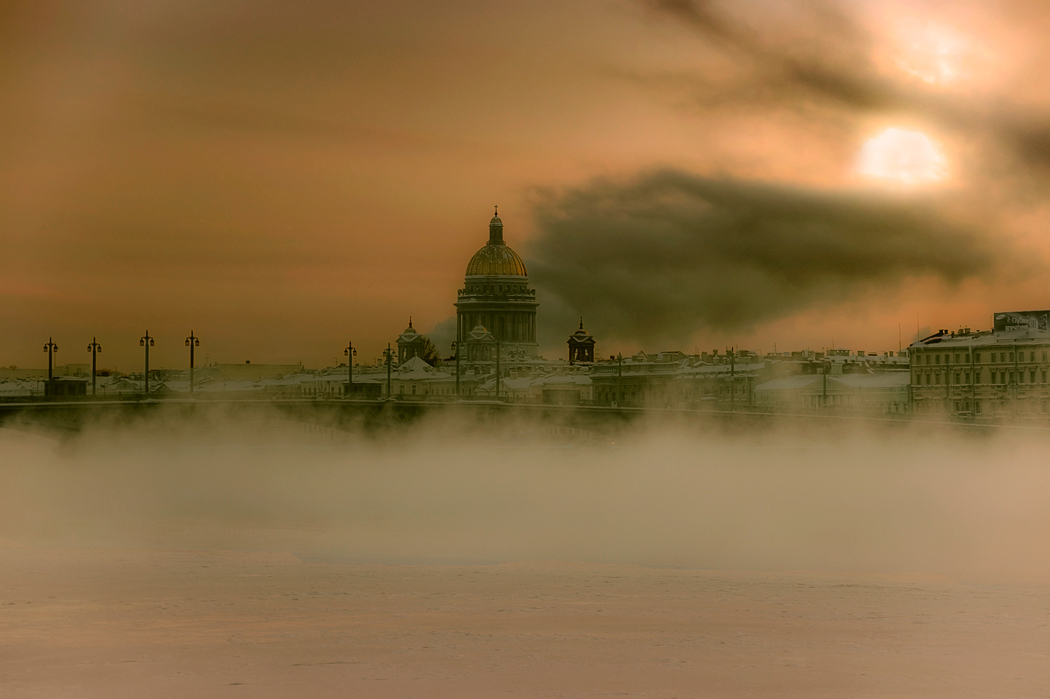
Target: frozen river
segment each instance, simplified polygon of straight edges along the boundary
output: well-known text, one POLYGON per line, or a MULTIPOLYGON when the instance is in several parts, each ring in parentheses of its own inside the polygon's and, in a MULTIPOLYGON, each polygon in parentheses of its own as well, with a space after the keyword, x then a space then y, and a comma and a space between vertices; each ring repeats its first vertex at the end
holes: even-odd
POLYGON ((0 432, 0 697, 488 697, 492 696, 805 697, 1045 697, 1050 691, 1050 474, 1043 437, 1012 433, 951 441, 924 433, 812 435, 774 431, 734 436, 651 428, 616 443, 509 446, 505 437, 423 428, 382 440, 347 439, 338 444, 261 425, 212 423, 110 426, 61 440, 10 430, 0 432))

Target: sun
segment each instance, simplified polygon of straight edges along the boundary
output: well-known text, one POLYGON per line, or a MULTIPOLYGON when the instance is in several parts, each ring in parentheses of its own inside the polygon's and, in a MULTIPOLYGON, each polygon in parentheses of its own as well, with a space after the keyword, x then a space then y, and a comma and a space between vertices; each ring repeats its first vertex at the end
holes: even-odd
POLYGON ((947 175, 947 160, 938 145, 924 133, 896 128, 888 128, 867 141, 862 148, 857 168, 859 174, 870 178, 908 185, 915 185, 943 180, 947 175))

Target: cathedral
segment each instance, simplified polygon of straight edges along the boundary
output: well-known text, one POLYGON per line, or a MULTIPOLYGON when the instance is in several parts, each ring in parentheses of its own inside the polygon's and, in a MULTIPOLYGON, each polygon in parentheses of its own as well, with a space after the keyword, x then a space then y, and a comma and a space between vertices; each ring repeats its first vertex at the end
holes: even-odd
POLYGON ((458 291, 457 312, 457 342, 468 361, 492 357, 495 343, 499 343, 500 357, 525 359, 537 356, 536 323, 537 303, 534 290, 529 287, 526 267, 519 255, 506 245, 503 238, 503 225, 497 210, 489 224, 489 241, 471 259, 467 267, 464 288, 458 291))

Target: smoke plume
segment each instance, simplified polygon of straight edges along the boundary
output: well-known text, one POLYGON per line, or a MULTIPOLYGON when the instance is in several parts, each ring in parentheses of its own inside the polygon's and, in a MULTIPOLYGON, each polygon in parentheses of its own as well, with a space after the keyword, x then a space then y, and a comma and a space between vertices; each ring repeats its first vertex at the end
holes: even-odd
POLYGON ((531 251, 532 274, 538 286, 557 297, 606 336, 635 340, 684 339, 698 329, 737 330, 816 306, 835 304, 879 285, 893 286, 910 277, 934 276, 952 284, 993 270, 998 254, 979 236, 943 218, 929 199, 822 192, 739 181, 711 179, 667 169, 624 182, 600 180, 573 191, 546 194, 536 209, 540 231, 531 251))

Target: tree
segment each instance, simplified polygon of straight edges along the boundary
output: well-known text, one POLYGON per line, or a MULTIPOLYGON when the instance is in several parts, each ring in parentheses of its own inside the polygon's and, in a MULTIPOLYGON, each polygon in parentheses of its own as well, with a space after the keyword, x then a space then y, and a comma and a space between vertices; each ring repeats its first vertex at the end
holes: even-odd
POLYGON ((438 349, 429 337, 424 336, 422 346, 419 355, 421 359, 431 366, 436 366, 440 365, 442 360, 438 349))

